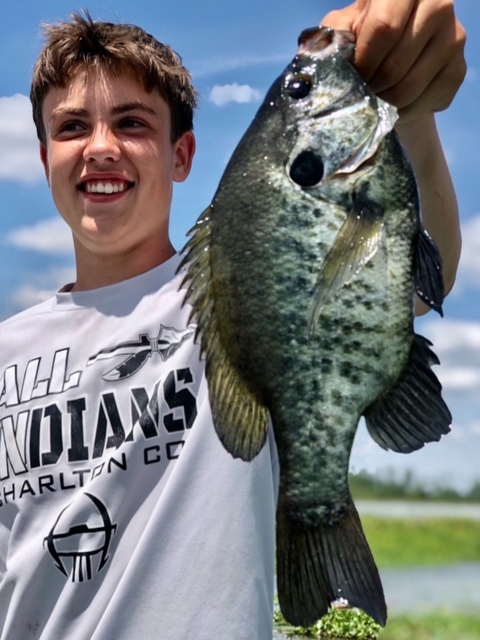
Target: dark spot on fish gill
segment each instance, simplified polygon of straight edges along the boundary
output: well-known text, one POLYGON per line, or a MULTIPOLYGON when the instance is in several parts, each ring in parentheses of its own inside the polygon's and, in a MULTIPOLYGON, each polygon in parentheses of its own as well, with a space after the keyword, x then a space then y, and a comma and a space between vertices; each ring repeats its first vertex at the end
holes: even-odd
POLYGON ((306 97, 310 92, 312 87, 312 78, 308 74, 302 73, 298 73, 287 77, 286 82, 285 88, 290 97, 296 100, 302 99, 306 97))
POLYGON ((322 159, 311 150, 305 150, 298 155, 292 163, 290 169, 290 178, 297 184, 302 187, 311 187, 320 182, 323 176, 324 170, 322 159))

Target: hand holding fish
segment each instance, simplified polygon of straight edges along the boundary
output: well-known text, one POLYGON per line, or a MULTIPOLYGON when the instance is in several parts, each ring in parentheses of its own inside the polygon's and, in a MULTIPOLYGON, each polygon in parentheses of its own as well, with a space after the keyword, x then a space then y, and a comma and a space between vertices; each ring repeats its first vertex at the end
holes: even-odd
POLYGON ((442 110, 449 106, 462 82, 466 72, 466 65, 463 53, 466 39, 465 30, 455 15, 453 0, 357 0, 343 9, 331 12, 323 18, 322 24, 352 31, 356 37, 355 66, 376 94, 398 108, 401 121, 442 110))

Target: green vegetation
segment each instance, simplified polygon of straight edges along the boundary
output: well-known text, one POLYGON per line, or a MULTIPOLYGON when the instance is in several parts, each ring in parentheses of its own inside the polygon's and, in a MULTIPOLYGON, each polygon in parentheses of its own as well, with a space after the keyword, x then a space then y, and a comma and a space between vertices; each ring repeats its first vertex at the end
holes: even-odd
POLYGON ((275 629, 288 637, 297 638, 312 638, 334 640, 354 639, 359 640, 476 640, 480 637, 480 616, 437 612, 428 615, 416 616, 396 616, 391 618, 383 630, 366 615, 356 610, 334 610, 324 617, 321 622, 310 628, 291 627, 287 625, 280 615, 276 613, 275 629))
POLYGON ((292 627, 284 620, 280 612, 275 612, 274 617, 274 621, 275 629, 288 637, 328 638, 332 640, 339 639, 372 640, 376 640, 382 628, 368 616, 358 609, 333 609, 312 627, 292 627))
POLYGON ((395 499, 428 500, 454 502, 480 502, 480 481, 476 482, 467 493, 460 493, 449 486, 427 486, 415 477, 412 472, 407 472, 403 478, 396 477, 392 470, 381 476, 371 474, 365 470, 359 473, 350 474, 349 478, 353 499, 395 499))
POLYGON ((366 536, 377 564, 381 568, 448 564, 458 562, 480 562, 480 522, 471 520, 438 518, 421 520, 408 520, 386 519, 370 516, 363 516, 362 523, 366 536))

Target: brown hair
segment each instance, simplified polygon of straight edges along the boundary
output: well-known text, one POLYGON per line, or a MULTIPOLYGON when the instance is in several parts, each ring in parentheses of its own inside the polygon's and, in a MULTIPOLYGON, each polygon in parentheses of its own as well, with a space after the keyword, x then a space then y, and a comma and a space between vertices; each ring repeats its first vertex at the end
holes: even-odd
POLYGON ((192 85, 190 74, 183 65, 180 57, 168 46, 161 43, 136 25, 94 21, 86 10, 83 14, 73 13, 70 21, 43 25, 46 42, 34 66, 30 95, 38 139, 46 144, 46 134, 42 118, 43 100, 51 87, 64 88, 80 64, 106 69, 116 75, 127 70, 133 71, 148 92, 157 89, 169 106, 171 114, 171 136, 173 143, 186 131, 193 129, 193 114, 196 103, 196 92, 192 85))

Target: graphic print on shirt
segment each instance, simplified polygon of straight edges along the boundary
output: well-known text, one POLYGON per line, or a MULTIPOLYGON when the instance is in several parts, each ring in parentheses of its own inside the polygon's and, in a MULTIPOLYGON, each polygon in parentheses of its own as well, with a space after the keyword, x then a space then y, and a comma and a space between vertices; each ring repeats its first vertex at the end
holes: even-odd
POLYGON ((181 346, 183 342, 194 335, 195 329, 191 325, 184 330, 177 329, 160 325, 158 336, 152 338, 147 334, 140 334, 138 341, 125 342, 113 347, 103 349, 97 354, 89 358, 87 366, 94 364, 100 360, 122 356, 123 358, 121 362, 102 376, 103 379, 109 381, 120 380, 130 377, 139 371, 154 353, 158 353, 163 361, 171 357, 181 346))
POLYGON ((57 350, 48 359, 43 348, 43 357, 33 358, 26 365, 11 364, 0 376, 0 507, 26 498, 51 496, 55 492, 87 491, 89 482, 98 476, 126 472, 132 464, 139 468, 155 465, 158 473, 179 456, 185 443, 185 434, 190 430, 197 416, 197 395, 201 378, 195 374, 196 367, 178 365, 179 361, 173 357, 186 342, 193 339, 195 329, 191 325, 183 330, 161 324, 158 333, 153 339, 145 332, 137 332, 131 341, 108 345, 86 359, 84 368, 71 366, 73 347, 57 350), (129 387, 125 387, 125 381, 133 381, 129 387))
POLYGON ((66 576, 70 575, 72 582, 84 582, 92 579, 94 575, 100 572, 108 562, 110 545, 117 526, 113 524, 106 507, 99 499, 90 493, 85 492, 78 495, 75 501, 62 510, 52 529, 43 542, 51 555, 58 570, 66 576))

